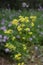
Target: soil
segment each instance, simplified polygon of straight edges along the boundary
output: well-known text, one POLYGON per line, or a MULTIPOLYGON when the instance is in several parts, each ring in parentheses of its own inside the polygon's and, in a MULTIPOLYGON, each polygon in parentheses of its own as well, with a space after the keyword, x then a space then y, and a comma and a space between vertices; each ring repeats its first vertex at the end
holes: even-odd
MULTIPOLYGON (((0 57, 0 65, 18 65, 14 62, 9 61, 9 59, 7 59, 4 57, 0 57)), ((35 58, 34 60, 36 60, 34 62, 28 61, 27 64, 24 65, 43 65, 43 61, 42 63, 39 58, 35 58)))
MULTIPOLYGON (((43 65, 43 47, 40 55, 39 51, 38 53, 39 49, 37 52, 35 49, 34 53, 32 53, 30 61, 29 59, 25 61, 27 63, 24 65, 43 65)), ((4 57, 0 56, 0 65, 16 65, 18 64, 14 62, 16 61, 11 61, 11 59, 9 60, 10 59, 6 57, 8 56, 2 56, 4 57)), ((32 49, 32 51, 33 51, 33 50, 32 49)))

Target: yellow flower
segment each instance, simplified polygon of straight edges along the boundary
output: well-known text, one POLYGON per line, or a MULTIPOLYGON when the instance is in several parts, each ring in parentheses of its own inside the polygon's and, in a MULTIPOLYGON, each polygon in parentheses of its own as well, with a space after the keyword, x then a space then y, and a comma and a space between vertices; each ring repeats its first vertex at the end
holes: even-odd
POLYGON ((23 16, 19 16, 19 21, 21 22, 25 22, 25 18, 23 16))
POLYGON ((23 17, 19 19, 21 22, 25 22, 25 17, 24 19, 23 17))
POLYGON ((21 56, 21 53, 18 53, 18 56, 21 56))
POLYGON ((15 59, 18 60, 22 59, 21 58, 21 54, 19 53, 15 55, 15 59))
POLYGON ((26 28, 25 31, 30 31, 30 28, 26 28))
POLYGON ((36 19, 36 16, 30 16, 30 17, 32 20, 33 23, 36 19))
POLYGON ((19 20, 15 19, 11 22, 13 25, 18 25, 18 21, 19 20))
POLYGON ((29 22, 29 18, 27 17, 25 17, 25 22, 29 22))
POLYGON ((12 37, 13 42, 15 39, 15 37, 12 37))
POLYGON ((9 48, 11 50, 15 50, 17 48, 15 46, 10 43, 6 43, 5 47, 9 48))
POLYGON ((19 31, 23 30, 22 29, 21 26, 18 26, 17 29, 19 31))
POLYGON ((31 23, 32 28, 34 25, 34 23, 31 23))
POLYGON ((29 32, 30 35, 32 35, 32 32, 29 32))
POLYGON ((8 47, 12 50, 15 50, 17 48, 13 45, 11 45, 8 47))
POLYGON ((18 57, 17 60, 20 60, 21 58, 22 57, 18 57))
POLYGON ((36 16, 30 16, 31 19, 36 19, 36 16))
POLYGON ((3 32, 9 34, 13 32, 13 30, 9 29, 10 30, 6 30, 3 32))
POLYGON ((9 45, 10 44, 6 43, 5 47, 8 47, 9 45))
POLYGON ((16 58, 19 56, 16 54, 15 57, 16 58))

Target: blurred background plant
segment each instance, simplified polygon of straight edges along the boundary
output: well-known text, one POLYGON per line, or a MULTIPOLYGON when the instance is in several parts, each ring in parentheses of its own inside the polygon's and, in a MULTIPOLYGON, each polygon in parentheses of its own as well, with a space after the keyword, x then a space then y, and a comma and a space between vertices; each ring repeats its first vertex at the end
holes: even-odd
POLYGON ((12 9, 13 9, 13 8, 17 10, 20 9, 24 9, 24 8, 28 9, 32 8, 33 9, 41 8, 42 10, 43 6, 43 0, 0 0, 0 8, 6 8, 10 9, 8 8, 12 9))

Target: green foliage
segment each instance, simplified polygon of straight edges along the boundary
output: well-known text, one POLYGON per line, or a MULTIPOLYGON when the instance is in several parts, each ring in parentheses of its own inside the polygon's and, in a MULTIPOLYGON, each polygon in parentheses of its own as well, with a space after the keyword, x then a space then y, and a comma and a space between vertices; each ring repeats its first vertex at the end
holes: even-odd
POLYGON ((40 12, 36 11, 29 11, 29 12, 25 10, 26 11, 17 11, 11 10, 13 11, 9 10, 6 10, 8 9, 4 10, 4 9, 0 11, 0 22, 1 20, 0 25, 0 41, 1 39, 0 44, 3 43, 1 44, 5 46, 3 47, 4 46, 0 46, 0 49, 3 49, 5 53, 11 53, 8 55, 12 58, 14 58, 12 59, 18 62, 26 61, 23 59, 28 59, 31 58, 30 55, 29 51, 30 52, 29 48, 33 45, 43 45, 43 14, 42 16, 43 12, 43 11, 38 11, 40 12))

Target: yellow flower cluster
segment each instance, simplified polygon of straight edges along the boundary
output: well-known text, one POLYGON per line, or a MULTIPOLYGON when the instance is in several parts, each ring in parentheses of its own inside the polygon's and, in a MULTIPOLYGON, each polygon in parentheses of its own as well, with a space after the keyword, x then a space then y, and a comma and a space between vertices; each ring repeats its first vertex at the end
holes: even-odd
POLYGON ((16 45, 15 47, 14 45, 10 43, 6 43, 5 47, 9 48, 11 50, 15 50, 16 49, 16 45))
POLYGON ((35 16, 30 16, 31 21, 32 20, 31 24, 32 28, 34 25, 34 21, 35 21, 37 17, 35 16))
POLYGON ((14 31, 10 29, 9 30, 5 30, 4 33, 9 34, 10 34, 14 31))
POLYGON ((24 62, 20 63, 17 64, 19 65, 24 65, 24 62))
MULTIPOLYGON (((26 16, 27 17, 19 16, 19 19, 13 19, 13 21, 11 21, 11 24, 12 24, 11 29, 8 29, 4 31, 5 34, 9 34, 10 37, 11 39, 10 39, 9 42, 10 42, 10 40, 11 40, 12 43, 6 43, 5 48, 7 48, 15 53, 13 54, 13 59, 15 59, 16 61, 20 61, 21 60, 22 61, 22 58, 24 55, 21 54, 23 50, 24 53, 27 53, 28 48, 26 44, 23 44, 25 43, 28 42, 29 37, 31 37, 33 33, 33 29, 32 28, 34 27, 35 24, 34 23, 35 20, 36 20, 36 16, 30 16, 30 18, 26 16), (15 42, 13 43, 13 42, 15 42), (15 44, 15 43, 17 43, 15 44), (20 52, 18 53, 18 52, 20 52), (11 35, 11 36, 10 35, 11 35), (14 35, 14 36, 13 36, 14 35), (22 43, 22 44, 21 44, 22 43), (13 44, 14 44, 14 45, 13 44)), ((18 63, 18 65, 25 65, 24 62, 18 63)), ((24 58, 23 58, 24 59, 24 58)))
POLYGON ((14 57, 16 60, 20 60, 21 58, 21 53, 17 53, 19 54, 14 55, 14 57))
MULTIPOLYGON (((32 28, 34 25, 33 21, 35 21, 36 17, 37 16, 30 16, 30 19, 32 19, 32 22, 28 23, 29 21, 29 17, 25 16, 27 17, 19 16, 19 19, 14 19, 11 23, 13 24, 11 25, 16 25, 17 26, 17 30, 20 31, 21 31, 23 27, 25 27, 26 24, 25 23, 31 24, 32 28), (23 23, 20 23, 21 22, 23 23)), ((24 30, 29 31, 30 31, 30 28, 27 28, 24 30)))
POLYGON ((29 18, 27 17, 19 16, 19 21, 22 22, 29 22, 29 18))

